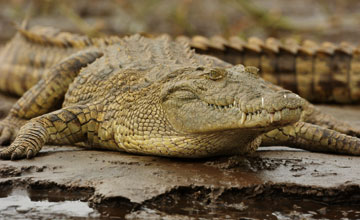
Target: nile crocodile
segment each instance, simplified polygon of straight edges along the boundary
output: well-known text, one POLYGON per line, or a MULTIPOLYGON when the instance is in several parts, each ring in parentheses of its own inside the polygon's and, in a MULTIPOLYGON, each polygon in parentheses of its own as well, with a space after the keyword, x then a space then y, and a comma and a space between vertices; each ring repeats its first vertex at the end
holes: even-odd
MULTIPOLYGON (((9 159, 32 158, 39 152, 44 144, 77 144, 86 147, 123 151, 140 154, 193 158, 235 154, 246 154, 254 151, 261 145, 284 145, 322 152, 331 152, 354 155, 360 155, 360 139, 354 136, 360 136, 360 132, 322 113, 304 99, 293 93, 263 80, 257 73, 257 68, 230 64, 211 56, 196 54, 185 41, 173 41, 167 35, 152 39, 135 35, 129 37, 95 41, 81 40, 68 42, 65 34, 61 40, 29 36, 33 41, 55 50, 54 45, 60 46, 56 50, 78 47, 88 48, 70 56, 42 73, 41 79, 18 100, 6 118, 0 122, 0 142, 13 141, 10 145, 0 151, 0 158, 9 159), (56 110, 61 103, 61 108, 56 110)), ((46 67, 47 63, 43 55, 23 62, 40 61, 34 66, 46 67)), ((55 58, 45 57, 50 60, 55 58)))
MULTIPOLYGON (((251 38, 246 42, 237 37, 231 37, 227 40, 218 36, 209 39, 199 36, 194 37, 191 39, 183 36, 176 39, 180 41, 188 41, 191 47, 195 49, 197 53, 212 55, 233 64, 241 64, 258 67, 261 75, 264 79, 296 93, 309 101, 316 102, 360 103, 360 48, 356 48, 347 42, 336 46, 328 42, 319 45, 307 40, 300 44, 292 40, 287 40, 283 43, 273 38, 269 38, 264 42, 256 38, 251 38)), ((29 30, 19 27, 19 32, 0 52, 0 91, 21 95, 41 79, 42 73, 73 53, 94 46, 102 45, 103 43, 110 44, 120 41, 119 37, 114 36, 102 38, 92 38, 60 31, 49 27, 34 27, 29 30)))

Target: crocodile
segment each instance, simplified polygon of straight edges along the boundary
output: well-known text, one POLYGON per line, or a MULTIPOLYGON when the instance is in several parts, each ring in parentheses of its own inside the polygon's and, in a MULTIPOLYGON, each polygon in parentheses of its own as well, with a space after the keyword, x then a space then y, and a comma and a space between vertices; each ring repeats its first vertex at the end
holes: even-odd
MULTIPOLYGON (((120 38, 116 38, 116 42, 98 41, 96 46, 87 45, 86 49, 71 55, 52 67, 44 71, 42 78, 17 101, 6 118, 0 121, 0 145, 10 141, 9 146, 0 150, 0 159, 13 159, 32 158, 38 154, 44 144, 69 145, 79 145, 83 147, 127 152, 131 153, 169 157, 193 158, 252 153, 261 145, 284 145, 319 152, 325 152, 354 155, 360 155, 360 131, 324 114, 314 106, 296 94, 275 85, 261 78, 256 67, 230 64, 214 57, 195 53, 186 41, 174 41, 167 35, 151 39, 136 35, 120 38)), ((60 44, 64 49, 69 46, 67 41, 56 41, 40 38, 39 42, 44 45, 60 44)))
MULTIPOLYGON (((341 43, 339 46, 326 42, 320 45, 306 39, 301 45, 293 40, 289 39, 282 43, 277 39, 269 38, 264 42, 257 38, 249 38, 247 42, 235 36, 225 39, 219 36, 215 36, 209 39, 201 36, 191 38, 180 36, 175 39, 181 41, 187 41, 197 53, 215 56, 232 64, 243 64, 247 66, 254 66, 260 68, 260 74, 264 79, 296 93, 309 101, 317 103, 360 103, 360 49, 348 43, 341 43)), ((119 42, 121 38, 116 36, 112 36, 101 38, 94 38, 60 31, 54 28, 37 26, 30 29, 20 27, 16 35, 0 52, 0 91, 20 96, 40 80, 44 71, 57 64, 63 59, 81 50, 91 47, 119 42)))

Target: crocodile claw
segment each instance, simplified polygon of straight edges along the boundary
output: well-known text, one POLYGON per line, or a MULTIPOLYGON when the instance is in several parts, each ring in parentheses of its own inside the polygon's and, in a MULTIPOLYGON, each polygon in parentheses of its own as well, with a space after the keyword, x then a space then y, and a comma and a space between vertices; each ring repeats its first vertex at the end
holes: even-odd
POLYGON ((28 158, 29 159, 35 156, 36 154, 36 149, 34 149, 34 146, 30 145, 27 143, 22 143, 24 144, 18 143, 14 143, 9 146, 1 150, 0 151, 0 159, 7 160, 16 160, 24 158, 28 158))

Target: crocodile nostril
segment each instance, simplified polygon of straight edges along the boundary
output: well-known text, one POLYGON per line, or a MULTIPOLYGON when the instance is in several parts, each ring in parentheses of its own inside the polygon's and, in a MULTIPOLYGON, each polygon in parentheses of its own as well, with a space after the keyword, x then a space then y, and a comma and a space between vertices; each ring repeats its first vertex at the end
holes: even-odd
POLYGON ((293 93, 289 90, 280 90, 282 91, 278 91, 278 93, 283 94, 289 94, 293 93))
POLYGON ((300 97, 300 96, 294 93, 290 92, 286 93, 281 93, 282 96, 286 99, 299 99, 300 97))

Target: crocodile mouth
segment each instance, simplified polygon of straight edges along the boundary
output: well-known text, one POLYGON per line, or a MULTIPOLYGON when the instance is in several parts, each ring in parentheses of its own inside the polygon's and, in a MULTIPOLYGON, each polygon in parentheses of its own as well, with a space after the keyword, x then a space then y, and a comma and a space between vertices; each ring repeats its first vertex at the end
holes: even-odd
POLYGON ((248 122, 264 120, 270 122, 270 123, 279 122, 283 120, 288 120, 289 118, 293 118, 300 115, 302 111, 303 110, 301 106, 291 107, 287 107, 281 108, 277 110, 273 110, 259 109, 249 112, 250 111, 243 111, 235 101, 233 104, 225 105, 219 105, 205 102, 206 105, 210 108, 215 111, 218 111, 222 113, 226 113, 227 112, 237 114, 241 114, 241 117, 238 124, 243 125, 248 122))

